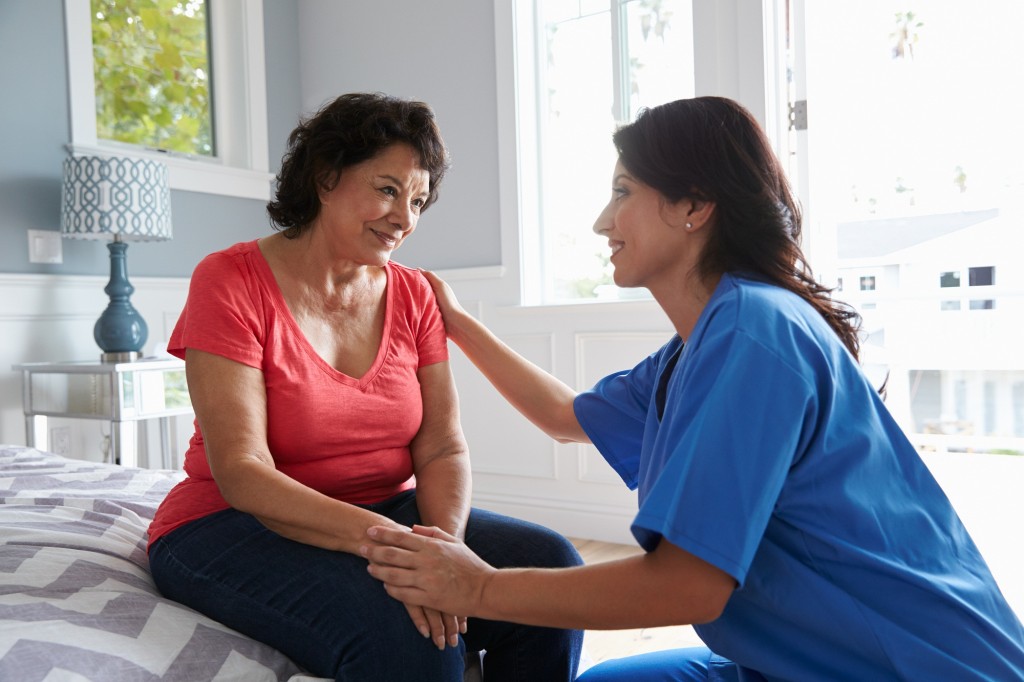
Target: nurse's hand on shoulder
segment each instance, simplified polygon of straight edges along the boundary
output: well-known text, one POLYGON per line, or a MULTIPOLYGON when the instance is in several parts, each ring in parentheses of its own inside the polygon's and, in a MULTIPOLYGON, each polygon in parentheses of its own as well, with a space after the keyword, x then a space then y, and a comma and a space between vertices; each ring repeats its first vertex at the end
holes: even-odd
POLYGON ((467 314, 458 301, 453 289, 443 280, 431 271, 420 269, 433 290, 448 332, 451 336, 453 325, 457 316, 467 314))

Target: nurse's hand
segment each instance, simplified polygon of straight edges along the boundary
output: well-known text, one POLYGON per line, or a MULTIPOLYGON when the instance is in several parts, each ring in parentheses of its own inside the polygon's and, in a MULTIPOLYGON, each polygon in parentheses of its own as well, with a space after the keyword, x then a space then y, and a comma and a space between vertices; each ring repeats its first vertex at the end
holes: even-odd
POLYGON ((461 541, 438 528, 415 526, 412 532, 377 526, 368 529, 368 535, 372 542, 360 548, 361 553, 369 560, 369 573, 383 582, 388 594, 406 604, 424 606, 445 613, 471 616, 479 613, 486 585, 497 571, 477 556, 461 541))
POLYGON ((420 271, 427 280, 433 290, 449 336, 452 336, 457 329, 460 318, 468 314, 458 301, 454 292, 450 286, 433 272, 421 269, 420 271))

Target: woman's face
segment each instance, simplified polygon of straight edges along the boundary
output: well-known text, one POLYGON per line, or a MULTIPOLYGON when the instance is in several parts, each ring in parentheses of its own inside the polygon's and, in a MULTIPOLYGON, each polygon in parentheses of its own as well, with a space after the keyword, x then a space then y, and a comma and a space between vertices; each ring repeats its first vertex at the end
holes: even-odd
POLYGON ((607 238, 611 253, 611 262, 614 267, 613 281, 620 287, 652 287, 661 278, 677 269, 680 261, 679 252, 681 233, 685 233, 682 224, 676 226, 675 211, 658 191, 634 178, 619 162, 614 168, 611 199, 594 224, 594 232, 607 238))
POLYGON ((316 223, 330 239, 333 256, 368 265, 385 265, 390 259, 391 255, 415 229, 421 210, 429 197, 429 173, 421 167, 417 152, 406 143, 395 143, 383 149, 377 156, 343 170, 335 187, 320 193, 321 210, 316 223))

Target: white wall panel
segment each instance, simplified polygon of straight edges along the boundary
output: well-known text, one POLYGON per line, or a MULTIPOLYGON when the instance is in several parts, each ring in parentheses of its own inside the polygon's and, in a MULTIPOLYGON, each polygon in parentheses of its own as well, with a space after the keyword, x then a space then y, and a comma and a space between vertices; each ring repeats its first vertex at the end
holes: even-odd
MULTIPOLYGON (((464 432, 469 443, 474 472, 551 479, 557 478, 555 442, 511 407, 462 353, 453 346, 452 351, 452 364, 459 390, 464 432)), ((518 353, 548 371, 552 371, 553 339, 551 334, 508 335, 503 340, 518 353)))
MULTIPOLYGON (((585 333, 576 335, 576 363, 577 385, 590 387, 604 377, 615 372, 630 369, 665 343, 671 337, 663 331, 637 332, 585 333)), ((585 482, 614 484, 622 486, 622 481, 593 445, 581 445, 579 449, 579 479, 585 482)))

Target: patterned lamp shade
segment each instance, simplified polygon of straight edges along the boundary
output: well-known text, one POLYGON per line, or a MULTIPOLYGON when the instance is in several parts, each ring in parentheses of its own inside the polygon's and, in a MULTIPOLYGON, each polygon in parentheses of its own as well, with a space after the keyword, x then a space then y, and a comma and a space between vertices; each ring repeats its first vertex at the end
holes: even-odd
POLYGON ((104 290, 111 300, 94 326, 94 338, 102 350, 101 359, 106 362, 130 361, 138 357, 148 336, 148 328, 143 318, 131 304, 130 297, 134 290, 127 277, 127 241, 154 241, 167 240, 172 238, 170 193, 167 166, 157 161, 125 158, 75 157, 64 160, 61 223, 62 236, 73 238, 111 240, 107 245, 110 256, 111 279, 104 290))
POLYGON ((61 229, 64 237, 86 239, 115 239, 119 241, 159 241, 172 239, 170 190, 166 165, 157 161, 142 159, 83 156, 65 159, 63 166, 63 187, 61 213, 61 229))

